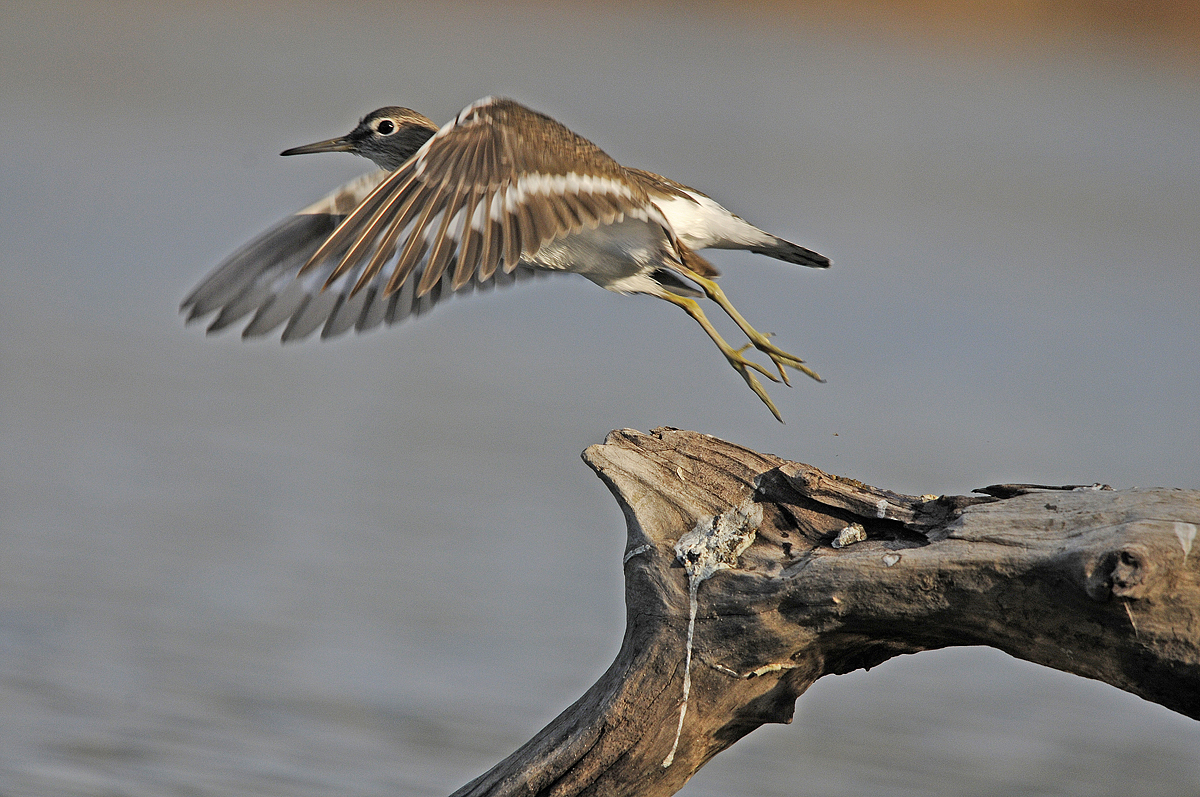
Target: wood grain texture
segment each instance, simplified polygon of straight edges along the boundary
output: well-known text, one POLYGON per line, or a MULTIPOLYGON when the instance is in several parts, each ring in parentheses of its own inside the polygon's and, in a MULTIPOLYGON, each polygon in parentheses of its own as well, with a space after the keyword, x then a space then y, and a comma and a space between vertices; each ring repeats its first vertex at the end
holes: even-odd
POLYGON ((959 645, 988 645, 1029 661, 1100 680, 1200 720, 1200 550, 1191 550, 1200 520, 1200 492, 1168 489, 1050 488, 1032 485, 996 485, 989 495, 920 497, 897 494, 697 433, 661 428, 648 434, 621 429, 584 453, 584 459, 610 488, 627 518, 626 581, 627 627, 618 659, 586 694, 513 755, 456 793, 460 795, 670 795, 679 789, 706 761, 763 723, 791 721, 796 699, 821 676, 871 667, 896 655, 959 645), (675 549, 681 535, 709 528, 749 501, 762 509, 751 543, 731 566, 698 585, 688 704, 680 729, 689 618, 688 572, 675 549), (835 548, 832 543, 850 524, 860 524, 867 538, 835 548))

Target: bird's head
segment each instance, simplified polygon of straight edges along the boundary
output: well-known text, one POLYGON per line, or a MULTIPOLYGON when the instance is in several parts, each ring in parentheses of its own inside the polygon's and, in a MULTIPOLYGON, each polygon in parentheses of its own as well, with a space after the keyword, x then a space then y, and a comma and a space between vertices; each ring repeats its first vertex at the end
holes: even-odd
POLYGON ((437 131, 437 126, 427 117, 410 109, 396 106, 387 106, 368 113, 348 135, 286 150, 280 154, 285 156, 329 152, 348 152, 368 158, 381 168, 393 171, 405 162, 437 131))

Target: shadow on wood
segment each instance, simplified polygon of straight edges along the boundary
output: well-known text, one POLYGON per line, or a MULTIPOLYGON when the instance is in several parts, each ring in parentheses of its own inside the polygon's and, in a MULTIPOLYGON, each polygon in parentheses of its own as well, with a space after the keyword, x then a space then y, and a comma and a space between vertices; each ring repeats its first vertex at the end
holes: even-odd
POLYGON ((987 645, 1039 664, 1100 680, 1200 720, 1200 549, 1190 556, 1200 520, 1200 491, 998 484, 975 496, 914 497, 888 492, 696 433, 661 428, 652 433, 618 430, 583 456, 608 486, 624 510, 629 532, 625 560, 627 625, 621 650, 611 667, 586 694, 514 754, 455 794, 464 795, 674 794, 707 760, 765 722, 790 722, 796 700, 818 677, 872 667, 896 655, 959 645, 987 645))

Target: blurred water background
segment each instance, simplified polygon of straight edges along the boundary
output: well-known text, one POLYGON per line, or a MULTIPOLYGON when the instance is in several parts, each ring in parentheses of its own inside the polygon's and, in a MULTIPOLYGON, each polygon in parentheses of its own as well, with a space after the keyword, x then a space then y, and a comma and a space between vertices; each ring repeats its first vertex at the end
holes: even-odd
MULTIPOLYGON (((577 454, 615 427, 696 429, 906 493, 958 493, 1001 480, 1200 488, 1200 77, 1194 4, 1002 3, 984 10, 950 3, 586 4, 5 3, 0 17, 0 795, 446 795, 515 749, 592 684, 616 653, 623 625, 621 513, 577 454), (811 362, 830 382, 770 390, 788 423, 777 425, 691 321, 662 301, 611 295, 573 277, 456 301, 407 326, 327 343, 244 342, 183 326, 175 308, 192 285, 227 253, 277 219, 367 167, 348 155, 281 160, 278 150, 345 132, 366 110, 398 102, 442 120, 489 93, 513 95, 590 137, 618 159, 695 185, 759 225, 832 256, 835 268, 820 274, 743 253, 712 253, 729 295, 753 323, 811 362)), ((683 795, 1192 795, 1200 794, 1200 724, 1102 684, 1032 666, 990 650, 961 649, 902 658, 869 672, 822 680, 800 700, 794 725, 760 729, 698 773, 683 795)))

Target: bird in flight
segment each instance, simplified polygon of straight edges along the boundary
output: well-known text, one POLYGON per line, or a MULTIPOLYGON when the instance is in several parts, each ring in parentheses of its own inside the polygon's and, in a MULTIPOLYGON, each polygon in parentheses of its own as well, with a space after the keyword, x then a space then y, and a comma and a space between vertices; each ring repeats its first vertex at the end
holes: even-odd
POLYGON ((262 337, 283 324, 282 341, 301 339, 321 327, 322 338, 393 323, 423 312, 450 295, 504 285, 545 273, 574 272, 615 293, 647 293, 680 307, 699 323, 727 360, 779 420, 783 419, 755 374, 790 385, 787 367, 824 381, 799 358, 780 349, 741 316, 715 281, 719 271, 694 250, 705 248, 743 249, 802 266, 828 268, 830 259, 754 227, 697 190, 651 172, 623 167, 594 145, 557 122, 510 99, 488 97, 471 104, 440 129, 428 118, 407 108, 388 106, 367 114, 348 135, 283 151, 283 155, 346 151, 371 159, 380 169, 355 179, 287 218, 227 258, 181 302, 189 322, 216 312, 207 332, 216 332, 252 314, 242 337, 262 337), (696 298, 713 300, 750 340, 739 349, 728 344, 707 319, 696 298), (743 355, 751 346, 766 355, 776 368, 771 370, 743 355))

